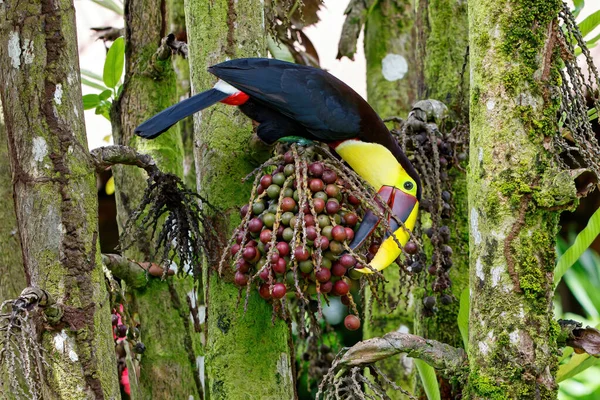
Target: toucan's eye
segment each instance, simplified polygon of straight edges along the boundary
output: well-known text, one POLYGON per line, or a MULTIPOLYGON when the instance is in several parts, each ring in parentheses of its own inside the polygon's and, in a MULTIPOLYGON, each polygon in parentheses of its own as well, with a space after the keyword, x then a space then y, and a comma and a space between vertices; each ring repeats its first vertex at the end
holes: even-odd
POLYGON ((404 189, 408 190, 408 191, 412 190, 414 186, 412 182, 405 182, 404 185, 404 189))

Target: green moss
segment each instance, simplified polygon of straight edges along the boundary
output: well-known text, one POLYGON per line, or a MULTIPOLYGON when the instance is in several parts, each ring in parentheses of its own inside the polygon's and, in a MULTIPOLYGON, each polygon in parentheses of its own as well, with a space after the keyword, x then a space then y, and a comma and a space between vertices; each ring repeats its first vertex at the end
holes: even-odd
POLYGON ((470 391, 474 396, 491 400, 502 400, 509 399, 507 388, 492 379, 473 373, 469 377, 468 383, 470 391))

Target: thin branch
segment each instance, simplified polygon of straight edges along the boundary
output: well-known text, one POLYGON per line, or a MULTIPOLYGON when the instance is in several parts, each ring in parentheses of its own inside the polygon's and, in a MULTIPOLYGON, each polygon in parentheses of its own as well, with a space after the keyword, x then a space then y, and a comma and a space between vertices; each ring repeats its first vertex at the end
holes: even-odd
POLYGON ((443 370, 450 375, 456 374, 462 367, 466 360, 466 353, 462 350, 434 340, 425 339, 415 335, 397 332, 392 332, 380 337, 374 338, 360 342, 348 349, 343 355, 340 360, 339 366, 344 367, 350 367, 361 366, 374 363, 401 353, 406 353, 409 357, 418 358, 424 361, 436 369, 443 370))
MULTIPOLYGON (((161 278, 164 272, 163 268, 156 263, 144 262, 137 262, 117 254, 102 254, 102 262, 110 271, 115 276, 125 281, 129 287, 140 288, 146 286, 148 279, 148 275, 161 278)), ((173 275, 175 271, 169 270, 167 275, 173 275)))
POLYGON ((338 47, 337 59, 341 59, 343 56, 353 60, 357 47, 357 41, 368 14, 368 10, 373 1, 374 0, 351 0, 345 12, 346 18, 342 30, 338 47))
POLYGON ((157 175, 160 171, 151 156, 139 153, 132 148, 120 145, 114 145, 97 148, 90 152, 97 172, 101 172, 114 165, 120 164, 137 166, 145 170, 151 177, 157 175))

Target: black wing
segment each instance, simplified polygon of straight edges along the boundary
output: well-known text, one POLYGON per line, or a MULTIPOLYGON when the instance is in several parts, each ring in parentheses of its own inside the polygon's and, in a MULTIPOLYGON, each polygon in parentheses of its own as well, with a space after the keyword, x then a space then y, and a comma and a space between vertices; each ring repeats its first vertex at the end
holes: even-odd
POLYGON ((225 62, 209 68, 210 72, 265 105, 296 121, 303 126, 317 138, 326 141, 344 140, 355 137, 360 133, 361 123, 361 107, 370 107, 360 96, 344 83, 326 72, 316 68, 289 63, 273 59, 259 59, 238 59, 225 62))

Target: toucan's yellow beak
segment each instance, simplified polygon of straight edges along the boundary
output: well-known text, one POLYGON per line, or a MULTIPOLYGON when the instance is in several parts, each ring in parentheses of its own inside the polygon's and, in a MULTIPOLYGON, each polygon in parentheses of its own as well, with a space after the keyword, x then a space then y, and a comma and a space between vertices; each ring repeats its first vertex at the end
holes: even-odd
MULTIPOLYGON (((373 269, 379 271, 383 270, 395 261, 400 255, 402 251, 397 242, 398 241, 402 247, 407 243, 410 237, 410 231, 412 231, 416 222, 418 211, 418 201, 416 197, 397 188, 388 186, 384 186, 380 189, 379 193, 383 200, 386 201, 391 210, 394 217, 389 217, 389 226, 396 240, 390 235, 381 245, 369 265, 373 269), (402 222, 403 226, 397 222, 395 218, 402 222)), ((381 221, 370 211, 368 211, 362 221, 353 241, 350 245, 351 248, 356 248, 370 235, 381 221)), ((362 268, 356 270, 363 273, 372 273, 372 270, 368 268, 362 268)))

